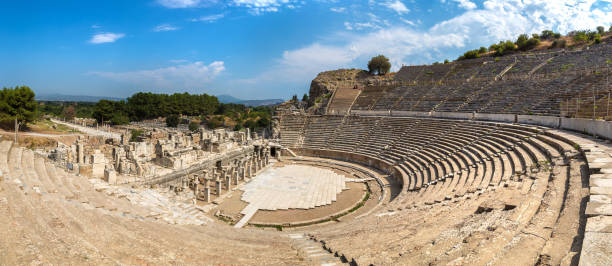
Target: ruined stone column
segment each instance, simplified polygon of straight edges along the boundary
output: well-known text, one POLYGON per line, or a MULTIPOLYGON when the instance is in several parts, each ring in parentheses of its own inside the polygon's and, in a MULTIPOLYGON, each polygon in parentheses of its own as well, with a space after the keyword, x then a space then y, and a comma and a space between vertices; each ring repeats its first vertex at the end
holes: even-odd
POLYGON ((221 194, 221 187, 222 189, 221 181, 217 180, 216 182, 215 180, 215 187, 217 195, 218 196, 222 195, 221 194))
POLYGON ((240 167, 239 171, 240 177, 241 180, 245 180, 246 170, 244 166, 240 167))
POLYGON ((238 172, 236 171, 234 171, 232 175, 232 184, 234 185, 238 185, 238 172))
POLYGON ((250 178, 252 177, 252 173, 251 164, 252 163, 248 162, 247 161, 245 170, 246 172, 246 177, 250 178))
POLYGON ((210 188, 207 184, 204 188, 204 194, 203 192, 204 197, 204 201, 208 203, 210 203, 210 198, 211 200, 210 193, 210 188))
POLYGON ((229 175, 225 175, 225 182, 227 191, 230 191, 231 189, 231 182, 230 177, 229 175))
POLYGON ((83 144, 78 144, 77 147, 77 163, 81 164, 84 163, 85 158, 84 149, 84 148, 83 144))

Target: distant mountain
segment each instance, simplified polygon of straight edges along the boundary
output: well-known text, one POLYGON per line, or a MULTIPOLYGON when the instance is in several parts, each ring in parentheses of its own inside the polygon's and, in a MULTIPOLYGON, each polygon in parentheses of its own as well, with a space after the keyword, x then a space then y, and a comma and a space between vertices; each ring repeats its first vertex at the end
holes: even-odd
POLYGON ((36 100, 43 101, 53 101, 76 102, 97 102, 103 99, 116 101, 120 100, 124 100, 124 98, 113 97, 99 96, 74 95, 52 94, 42 94, 40 95, 36 95, 36 100))
POLYGON ((218 98, 219 102, 226 104, 227 103, 239 103, 243 101, 242 99, 239 99, 230 95, 224 94, 223 94, 215 96, 218 98))
POLYGON ((273 105, 285 102, 285 100, 281 99, 275 99, 253 100, 244 100, 234 97, 230 95, 222 94, 223 95, 218 95, 216 96, 221 103, 228 103, 243 104, 247 106, 258 106, 273 105))

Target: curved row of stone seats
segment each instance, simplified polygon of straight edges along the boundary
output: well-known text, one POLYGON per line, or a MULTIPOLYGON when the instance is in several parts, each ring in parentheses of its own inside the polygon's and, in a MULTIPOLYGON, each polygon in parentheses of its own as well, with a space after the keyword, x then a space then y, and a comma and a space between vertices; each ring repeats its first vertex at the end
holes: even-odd
POLYGON ((0 168, 2 175, 0 182, 0 230, 4 231, 0 243, 1 252, 0 263, 8 265, 37 263, 48 264, 192 264, 212 263, 239 264, 285 263, 296 264, 301 263, 286 237, 273 232, 242 230, 234 230, 228 226, 210 223, 203 226, 189 225, 170 225, 152 217, 144 217, 150 210, 98 191, 85 177, 68 174, 29 150, 12 146, 10 141, 2 141, 0 145, 0 168))
MULTIPOLYGON (((412 152, 408 161, 415 172, 417 163, 426 164, 430 175, 442 173, 446 176, 416 190, 410 191, 402 198, 391 202, 385 209, 376 215, 319 229, 312 234, 329 249, 358 264, 402 264, 417 261, 423 263, 448 264, 534 264, 548 260, 553 264, 568 264, 578 258, 573 248, 574 238, 562 237, 566 232, 555 232, 556 225, 580 216, 580 199, 568 200, 569 196, 581 191, 583 184, 580 175, 581 160, 575 158, 576 151, 569 142, 538 127, 502 124, 461 122, 452 131, 432 143, 412 152), (556 252, 551 247, 558 247, 564 251, 556 252), (456 140, 440 143, 451 138, 456 140)), ((573 233, 579 234, 580 229, 576 226, 573 233)))
POLYGON ((293 147, 297 145, 303 140, 303 134, 304 128, 306 121, 305 116, 299 115, 284 115, 279 118, 285 121, 280 122, 282 136, 280 140, 282 145, 286 147, 293 147))
POLYGON ((304 136, 305 140, 303 146, 310 148, 319 148, 319 149, 327 147, 328 140, 332 139, 337 127, 341 124, 343 120, 343 116, 313 116, 309 118, 304 131, 304 136))
POLYGON ((364 88, 361 88, 361 92, 355 101, 352 107, 352 110, 371 110, 381 98, 388 94, 387 90, 393 87, 390 86, 368 86, 364 88))
POLYGON ((372 128, 376 127, 378 122, 381 118, 365 118, 353 116, 348 116, 344 121, 337 129, 337 133, 335 134, 333 138, 328 141, 328 146, 341 151, 353 151, 356 146, 356 144, 361 143, 363 139, 369 135, 372 128))
POLYGON ((420 120, 412 118, 381 118, 380 122, 372 129, 367 137, 356 147, 355 152, 356 153, 364 155, 377 155, 385 150, 385 147, 389 147, 409 129, 412 128, 417 127, 420 120))
MULTIPOLYGON (((499 185, 501 180, 508 180, 511 176, 528 174, 543 165, 547 165, 561 153, 545 142, 537 139, 539 131, 529 128, 498 124, 470 122, 451 120, 381 117, 347 117, 344 122, 337 125, 336 138, 328 142, 326 146, 311 144, 319 140, 310 139, 308 135, 321 136, 320 127, 306 128, 312 132, 305 137, 305 147, 310 148, 339 151, 376 157, 398 167, 408 177, 406 186, 410 191, 421 190, 439 183, 450 188, 453 193, 437 198, 454 198, 462 196, 466 193, 484 189, 491 185, 499 185), (391 132, 386 135, 380 131, 391 132)), ((313 117, 319 121, 322 117, 313 117)))

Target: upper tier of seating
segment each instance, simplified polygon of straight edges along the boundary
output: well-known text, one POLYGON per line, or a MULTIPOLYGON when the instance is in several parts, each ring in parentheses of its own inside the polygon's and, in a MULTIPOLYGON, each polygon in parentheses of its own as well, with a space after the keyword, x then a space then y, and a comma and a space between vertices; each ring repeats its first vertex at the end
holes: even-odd
POLYGON ((561 116, 592 117, 594 111, 597 118, 609 115, 606 108, 593 108, 593 96, 597 105, 605 104, 608 99, 612 84, 608 81, 612 74, 610 60, 612 60, 612 43, 609 42, 575 51, 553 50, 547 52, 523 53, 494 58, 488 57, 424 66, 403 66, 394 78, 400 81, 399 85, 382 87, 377 85, 364 87, 352 106, 352 110, 393 110, 427 112, 433 111, 442 112, 469 112, 527 114, 561 116))

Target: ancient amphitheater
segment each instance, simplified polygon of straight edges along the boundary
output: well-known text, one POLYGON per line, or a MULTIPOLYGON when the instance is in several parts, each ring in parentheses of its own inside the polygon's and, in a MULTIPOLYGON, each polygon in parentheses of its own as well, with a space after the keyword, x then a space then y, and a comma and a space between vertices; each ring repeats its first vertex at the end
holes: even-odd
POLYGON ((218 132, 207 136, 184 136, 172 133, 157 142, 155 149, 120 140, 114 146, 110 169, 98 165, 102 152, 91 153, 91 160, 83 158, 83 144, 76 144, 77 158, 49 159, 58 157, 20 147, 7 140, 0 143, 0 208, 1 212, 0 264, 158 264, 419 265, 440 264, 463 265, 560 265, 612 265, 612 124, 598 118, 611 119, 605 104, 609 102, 612 43, 607 42, 576 50, 549 50, 495 58, 490 57, 426 66, 406 66, 389 79, 365 78, 348 69, 320 74, 311 86, 311 109, 306 111, 287 104, 278 109, 276 135, 270 139, 218 132), (137 182, 114 177, 114 172, 146 171, 145 153, 158 154, 157 161, 177 171, 152 175, 137 182), (75 171, 75 164, 90 165, 93 172, 106 171, 98 178, 75 171), (160 187, 193 195, 182 199, 166 195, 160 187), (119 146, 128 151, 128 156, 119 152, 119 146), (129 155, 144 149, 140 156, 129 155))

